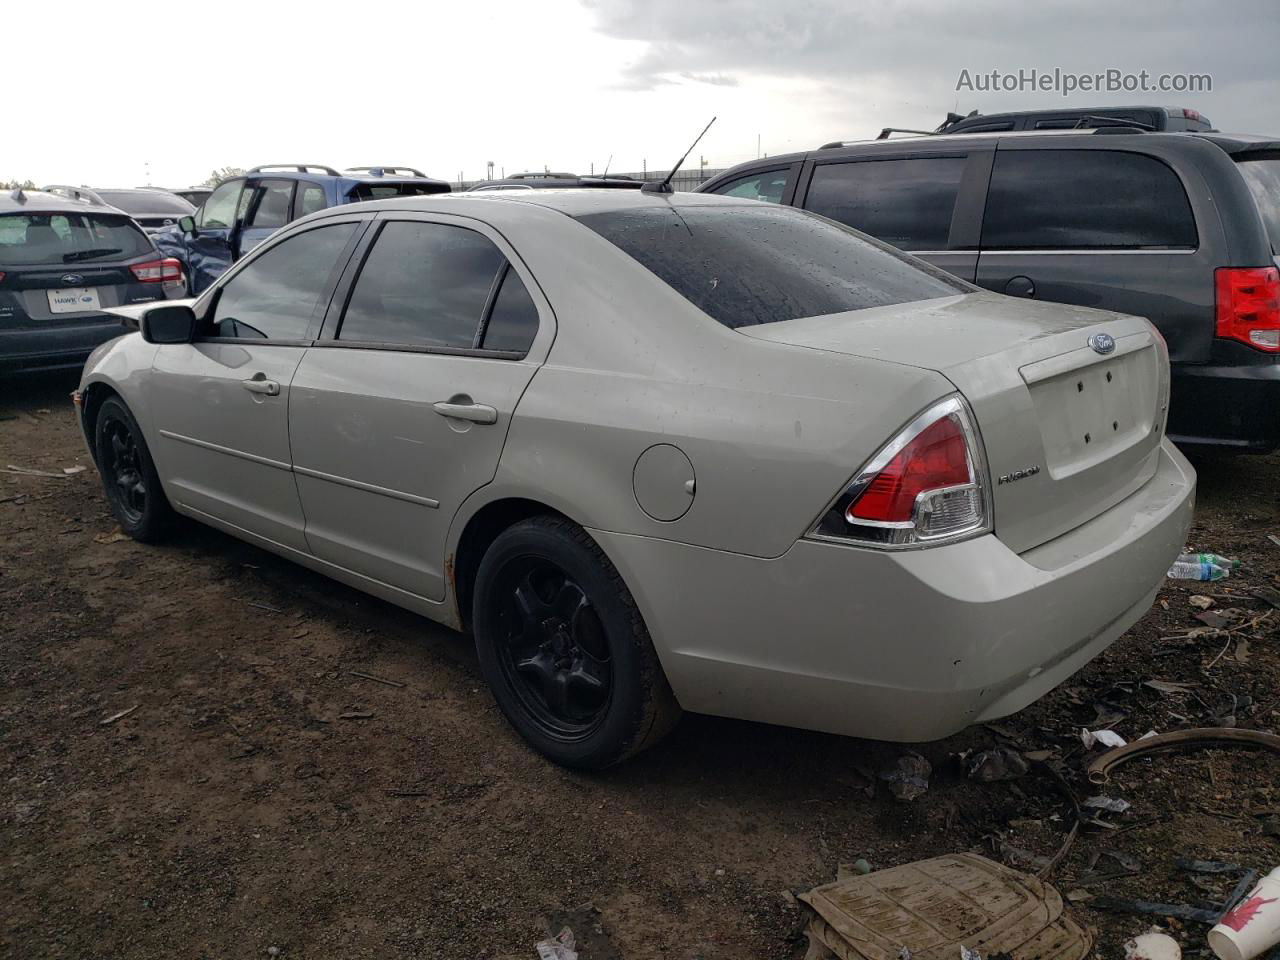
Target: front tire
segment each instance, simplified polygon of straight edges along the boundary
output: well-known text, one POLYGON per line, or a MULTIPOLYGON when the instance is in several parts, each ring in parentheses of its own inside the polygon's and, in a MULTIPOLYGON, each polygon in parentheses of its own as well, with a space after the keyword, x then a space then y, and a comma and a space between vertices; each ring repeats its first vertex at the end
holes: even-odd
POLYGON ((476 577, 472 619, 481 668, 501 710, 526 741, 554 762, 571 768, 600 769, 616 764, 656 743, 675 723, 680 713, 637 607, 616 569, 585 531, 563 518, 544 516, 524 520, 500 534, 483 557, 476 577))
POLYGON ((98 412, 95 428, 95 448, 98 466, 108 503, 123 532, 140 542, 154 542, 163 538, 170 530, 174 515, 161 486, 160 481, 141 431, 124 402, 115 396, 104 401, 98 412))

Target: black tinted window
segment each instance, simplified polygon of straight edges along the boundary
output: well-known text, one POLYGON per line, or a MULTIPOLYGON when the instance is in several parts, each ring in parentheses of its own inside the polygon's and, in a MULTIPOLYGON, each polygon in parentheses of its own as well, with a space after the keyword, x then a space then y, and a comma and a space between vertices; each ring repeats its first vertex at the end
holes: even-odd
POLYGON ((194 208, 180 196, 158 191, 129 190, 119 191, 107 190, 96 192, 105 202, 132 215, 171 215, 179 217, 192 213, 194 208))
POLYGON ((486 329, 482 345, 488 349, 527 353, 537 331, 539 320, 536 307, 524 283, 514 269, 508 269, 501 283, 486 329))
POLYGON ((957 157, 886 160, 825 164, 815 167, 805 204, 807 209, 839 221, 905 250, 937 250, 946 249, 954 207, 966 159, 957 157))
POLYGON ((1273 253, 1280 253, 1280 158, 1243 161, 1237 166, 1250 190, 1269 237, 1273 253))
POLYGON ((674 203, 578 216, 578 220, 626 252, 704 312, 728 327, 739 327, 952 295, 972 289, 959 281, 837 225, 790 208, 742 204, 697 206, 674 203))
POLYGON ((1196 246, 1196 228, 1187 196, 1175 173, 1162 162, 1146 155, 1107 150, 1032 150, 998 152, 995 159, 982 233, 982 247, 997 249, 1159 248, 1187 248, 1196 246))
POLYGON ((340 255, 357 227, 353 222, 317 228, 295 235, 264 252, 229 280, 219 293, 213 316, 213 336, 289 340, 303 339, 340 255))
POLYGON ((443 224, 399 221, 388 223, 380 233, 358 277, 338 335, 344 340, 423 346, 472 348, 489 292, 504 257, 489 240, 472 230, 443 224))

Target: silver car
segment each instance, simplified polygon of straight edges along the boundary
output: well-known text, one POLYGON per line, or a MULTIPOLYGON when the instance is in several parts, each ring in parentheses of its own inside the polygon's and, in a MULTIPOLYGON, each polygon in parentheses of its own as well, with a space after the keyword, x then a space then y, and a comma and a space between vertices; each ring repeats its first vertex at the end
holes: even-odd
POLYGON ((1147 610, 1191 523, 1195 474, 1164 435, 1170 378, 1162 337, 1142 318, 993 295, 835 223, 789 208, 716 196, 549 189, 398 199, 344 206, 290 224, 233 267, 196 301, 131 309, 141 327, 91 356, 77 397, 85 434, 121 528, 139 540, 160 538, 177 512, 474 636, 481 666, 501 709, 528 742, 558 763, 593 769, 613 764, 657 741, 683 709, 894 741, 927 741, 1023 708, 1099 654, 1147 610))

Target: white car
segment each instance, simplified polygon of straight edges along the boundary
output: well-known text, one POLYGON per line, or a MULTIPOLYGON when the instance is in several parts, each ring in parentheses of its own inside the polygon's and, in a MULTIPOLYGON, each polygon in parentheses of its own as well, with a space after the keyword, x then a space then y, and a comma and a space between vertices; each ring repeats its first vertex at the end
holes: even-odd
POLYGON ((88 360, 78 397, 86 436, 121 527, 142 541, 157 538, 177 511, 448 625, 471 631, 496 700, 521 735, 555 762, 582 767, 607 767, 657 740, 683 709, 890 740, 927 740, 1022 708, 1093 658, 1147 610, 1190 525, 1195 475, 1163 435, 1169 384, 1166 348, 1151 324, 1141 318, 991 295, 840 225, 794 209, 716 196, 544 190, 394 199, 330 209, 284 227, 192 303, 133 309, 142 330, 103 347, 88 360))

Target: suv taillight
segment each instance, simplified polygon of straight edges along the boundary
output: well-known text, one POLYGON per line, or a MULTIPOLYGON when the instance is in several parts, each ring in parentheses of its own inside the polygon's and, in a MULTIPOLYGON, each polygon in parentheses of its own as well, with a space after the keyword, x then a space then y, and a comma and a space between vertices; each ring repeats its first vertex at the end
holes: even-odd
POLYGON ((1237 340, 1258 349, 1270 352, 1280 352, 1280 270, 1275 267, 1259 268, 1219 268, 1215 272, 1216 318, 1215 332, 1217 337, 1237 340))
POLYGON ((181 263, 177 259, 167 258, 162 260, 151 261, 129 266, 137 280, 144 283, 165 282, 176 282, 182 279, 181 263))
POLYGON ((844 491, 839 495, 810 532, 811 536, 889 547, 918 546, 949 542, 985 532, 991 528, 985 467, 971 413, 959 395, 942 400, 921 414, 878 452, 844 491))

